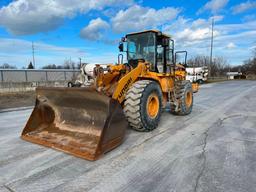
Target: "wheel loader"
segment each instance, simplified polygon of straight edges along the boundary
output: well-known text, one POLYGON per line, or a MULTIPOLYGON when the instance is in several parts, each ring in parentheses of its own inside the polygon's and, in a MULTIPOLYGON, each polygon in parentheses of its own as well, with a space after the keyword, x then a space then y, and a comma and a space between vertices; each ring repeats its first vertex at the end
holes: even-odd
POLYGON ((178 52, 174 53, 174 42, 171 37, 157 30, 148 30, 145 31, 127 34, 122 40, 119 45, 119 50, 124 53, 119 55, 117 64, 113 65, 108 65, 105 69, 99 66, 94 69, 95 83, 88 87, 68 87, 64 88, 48 87, 38 87, 36 90, 36 101, 34 109, 21 135, 22 139, 35 143, 57 149, 88 160, 97 160, 100 156, 116 147, 122 143, 124 139, 126 129, 128 126, 137 131, 147 132, 157 128, 163 108, 168 107, 173 114, 180 115, 187 115, 191 112, 193 104, 193 92, 191 83, 185 80, 184 72, 181 70, 177 70, 176 60, 178 52), (127 62, 123 63, 123 56, 125 54, 127 62))

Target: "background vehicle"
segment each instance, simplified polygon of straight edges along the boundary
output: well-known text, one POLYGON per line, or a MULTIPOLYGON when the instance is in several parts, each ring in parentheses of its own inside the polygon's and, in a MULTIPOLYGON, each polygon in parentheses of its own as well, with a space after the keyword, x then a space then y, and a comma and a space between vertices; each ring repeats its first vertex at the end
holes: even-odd
POLYGON ((75 81, 76 82, 68 82, 68 87, 83 87, 92 85, 94 81, 94 68, 99 65, 100 66, 103 68, 107 68, 108 65, 111 65, 109 64, 103 64, 91 63, 82 64, 82 65, 80 69, 80 73, 75 81))
POLYGON ((191 82, 196 82, 200 84, 201 84, 207 81, 208 77, 208 69, 205 65, 204 67, 187 67, 186 70, 187 74, 186 75, 186 80, 189 80, 191 82))

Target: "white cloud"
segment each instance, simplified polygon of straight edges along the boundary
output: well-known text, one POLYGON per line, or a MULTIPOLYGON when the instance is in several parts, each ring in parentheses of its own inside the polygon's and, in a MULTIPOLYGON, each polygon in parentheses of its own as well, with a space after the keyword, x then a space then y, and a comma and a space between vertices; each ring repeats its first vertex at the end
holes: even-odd
POLYGON ((224 16, 222 15, 216 15, 209 18, 209 20, 210 22, 213 18, 214 20, 214 22, 218 22, 223 20, 224 18, 224 16))
POLYGON ((183 16, 179 16, 177 19, 172 22, 170 23, 172 24, 167 24, 162 27, 162 30, 166 32, 171 32, 180 31, 180 30, 185 28, 190 21, 191 23, 191 19, 185 18, 183 16))
POLYGON ((256 1, 252 1, 248 0, 247 2, 244 2, 240 4, 233 7, 232 8, 233 14, 237 14, 242 13, 250 9, 255 9, 256 7, 256 1))
POLYGON ((256 34, 256 30, 248 30, 237 33, 231 33, 223 35, 220 36, 215 39, 222 44, 226 42, 233 42, 237 44, 243 45, 248 47, 248 45, 252 44, 255 38, 256 34))
MULTIPOLYGON (((41 42, 35 42, 35 53, 36 67, 40 68, 48 64, 52 64, 61 65, 63 64, 65 60, 69 60, 71 57, 71 60, 78 63, 79 59, 77 58, 82 58, 82 62, 97 63, 115 63, 117 60, 117 52, 111 52, 113 47, 110 47, 109 51, 104 48, 97 47, 97 53, 94 48, 90 47, 69 47, 57 46, 41 42)), ((27 66, 32 59, 31 48, 31 43, 30 41, 13 38, 0 38, 0 65, 4 63, 8 63, 16 66, 19 68, 23 67, 27 67, 27 66)))
POLYGON ((203 12, 208 10, 212 12, 214 14, 215 14, 220 11, 220 10, 226 6, 229 0, 212 0, 208 1, 202 8, 201 7, 197 13, 199 14, 203 12))
POLYGON ((180 10, 176 8, 170 7, 163 8, 158 10, 151 8, 146 7, 142 7, 138 5, 135 5, 128 8, 129 9, 119 11, 112 19, 112 26, 114 31, 119 33, 122 32, 135 31, 147 29, 151 28, 152 29, 167 23, 176 18, 180 10))
POLYGON ((254 45, 249 48, 252 50, 256 49, 256 45, 254 45))
POLYGON ((248 14, 250 15, 246 15, 243 17, 243 21, 251 21, 256 20, 256 14, 248 14))
MULTIPOLYGON (((82 57, 87 55, 87 49, 89 49, 85 47, 77 48, 57 46, 40 42, 35 42, 34 44, 35 48, 36 62, 38 67, 42 67, 44 65, 52 63, 58 64, 62 64, 65 59, 82 57)), ((8 63, 18 66, 16 67, 26 66, 30 62, 32 58, 31 49, 31 42, 26 40, 7 38, 0 38, 0 64, 4 63, 8 63)))
MULTIPOLYGON (((203 19, 201 18, 194 20, 191 19, 180 17, 170 25, 165 25, 163 29, 164 32, 171 34, 178 44, 186 45, 190 44, 192 45, 196 43, 201 43, 207 39, 210 39, 211 35, 211 22, 212 16, 208 19, 203 19)), ((231 24, 220 24, 217 22, 224 18, 222 16, 218 16, 218 19, 215 15, 214 36, 214 38, 220 37, 224 36, 223 37, 227 38, 231 36, 231 35, 240 34, 243 32, 248 31, 256 31, 256 21, 252 21, 243 23, 231 24)), ((242 41, 245 41, 245 39, 242 39, 242 41)))
POLYGON ((233 24, 221 24, 215 25, 215 29, 219 30, 223 34, 227 34, 231 32, 238 32, 242 30, 256 30, 256 21, 248 21, 248 22, 233 24))
POLYGON ((90 40, 101 40, 103 36, 103 34, 102 33, 110 27, 108 23, 100 18, 98 18, 90 21, 88 25, 81 30, 80 35, 83 38, 90 40))
MULTIPOLYGON (((204 19, 200 18, 195 20, 190 19, 186 19, 183 17, 179 17, 177 20, 170 25, 165 25, 163 29, 163 31, 172 35, 177 42, 178 46, 180 44, 188 45, 189 44, 193 44, 198 41, 201 42, 204 40, 209 39, 211 36, 211 24, 212 16, 208 19, 204 19)), ((216 28, 213 32, 214 37, 218 36, 222 33, 218 30, 216 28)), ((216 22, 217 23, 223 19, 223 16, 215 16, 216 22)))
POLYGON ((19 0, 13 1, 9 4, 5 6, 0 9, 0 26, 4 27, 13 34, 18 35, 23 35, 32 34, 40 32, 46 32, 57 28, 63 23, 65 18, 73 18, 76 14, 80 13, 84 14, 91 10, 101 10, 105 7, 110 6, 127 5, 131 5, 133 1, 131 0, 89 0, 85 1, 77 0, 42 0, 19 0))
POLYGON ((231 42, 227 44, 226 48, 231 49, 237 48, 236 47, 236 45, 232 42, 231 42))
MULTIPOLYGON (((31 53, 31 46, 32 42, 26 40, 7 38, 0 38, 0 52, 3 53, 8 53, 13 52, 22 54, 23 53, 27 53, 25 52, 31 53)), ((34 44, 37 52, 45 52, 45 51, 63 54, 67 54, 68 53, 78 55, 78 54, 82 54, 86 53, 81 49, 77 48, 72 48, 57 46, 40 42, 35 42, 34 44)))
MULTIPOLYGON (((256 21, 252 21, 248 22, 231 24, 221 24, 220 22, 223 18, 223 16, 215 16, 214 34, 213 53, 214 56, 221 56, 226 57, 231 64, 241 64, 242 62, 250 57, 251 52, 248 48, 255 45, 256 27, 256 21)), ((210 55, 211 23, 212 17, 207 19, 199 18, 195 20, 189 18, 185 18, 181 16, 170 25, 165 25, 163 29, 164 33, 170 34, 175 41, 176 50, 187 50, 189 57, 197 55, 210 55)))
MULTIPOLYGON (((179 40, 184 42, 185 41, 189 44, 193 44, 195 40, 196 41, 200 41, 202 40, 209 39, 211 36, 211 29, 209 28, 205 28, 191 29, 187 28, 182 31, 178 33, 177 33, 175 37, 179 40)), ((214 37, 219 35, 220 33, 218 31, 214 30, 213 35, 214 33, 214 37)))

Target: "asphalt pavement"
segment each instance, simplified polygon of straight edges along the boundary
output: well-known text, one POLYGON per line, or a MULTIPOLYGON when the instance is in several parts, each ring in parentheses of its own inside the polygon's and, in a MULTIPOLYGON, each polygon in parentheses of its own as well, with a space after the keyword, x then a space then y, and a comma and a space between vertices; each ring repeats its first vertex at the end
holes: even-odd
POLYGON ((28 192, 49 191, 59 192, 68 191, 100 191, 104 192, 115 191, 122 191, 133 192, 137 191, 178 192, 221 192, 256 192, 256 81, 228 81, 219 83, 205 84, 194 96, 194 105, 192 113, 187 116, 176 116, 164 111, 158 128, 151 132, 145 133, 138 132, 128 129, 125 141, 121 146, 104 155, 100 160, 93 162, 71 156, 62 152, 21 140, 19 136, 31 112, 31 108, 26 108, 0 112, 0 190, 5 192, 12 191, 28 192))

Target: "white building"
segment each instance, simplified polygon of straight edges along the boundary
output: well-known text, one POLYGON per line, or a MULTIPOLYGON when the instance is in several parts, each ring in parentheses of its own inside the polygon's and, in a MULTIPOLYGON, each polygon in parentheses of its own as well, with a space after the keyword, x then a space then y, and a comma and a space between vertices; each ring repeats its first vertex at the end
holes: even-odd
POLYGON ((235 77, 235 76, 239 76, 243 74, 240 72, 227 72, 226 75, 227 75, 227 79, 231 80, 236 78, 235 77))

